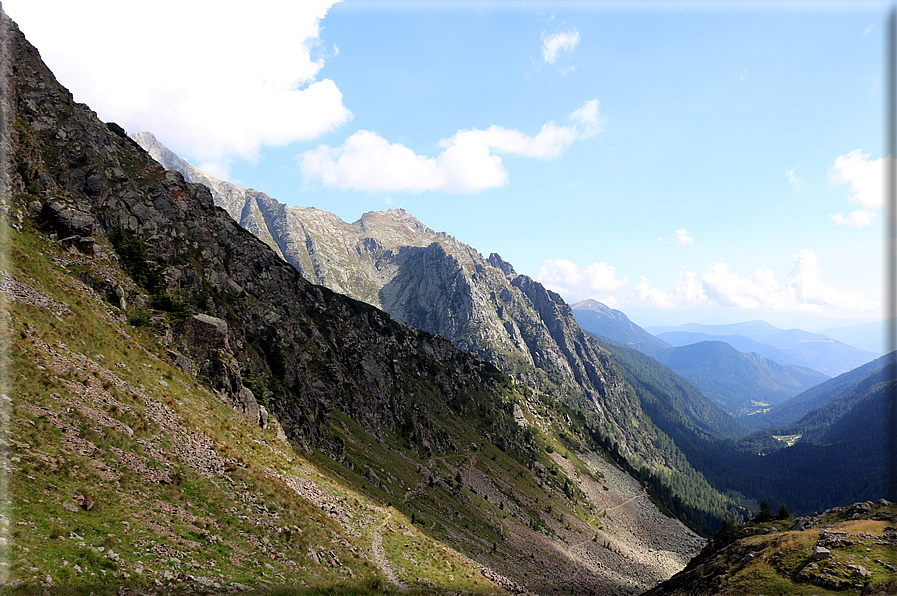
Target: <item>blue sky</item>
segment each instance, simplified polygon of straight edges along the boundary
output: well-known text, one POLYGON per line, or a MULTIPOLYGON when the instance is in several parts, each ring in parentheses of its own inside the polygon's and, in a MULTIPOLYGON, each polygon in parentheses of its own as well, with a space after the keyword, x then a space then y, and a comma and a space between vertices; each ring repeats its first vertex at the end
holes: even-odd
POLYGON ((571 302, 592 297, 622 310, 642 325, 765 319, 780 326, 823 327, 831 323, 811 317, 864 320, 879 317, 881 306, 882 25, 887 4, 819 3, 383 2, 352 1, 217 3, 211 13, 203 3, 7 0, 2 5, 77 99, 131 132, 150 129, 173 151, 212 174, 265 192, 285 203, 322 208, 353 222, 365 212, 400 206, 437 231, 446 231, 487 255, 494 251, 571 302))

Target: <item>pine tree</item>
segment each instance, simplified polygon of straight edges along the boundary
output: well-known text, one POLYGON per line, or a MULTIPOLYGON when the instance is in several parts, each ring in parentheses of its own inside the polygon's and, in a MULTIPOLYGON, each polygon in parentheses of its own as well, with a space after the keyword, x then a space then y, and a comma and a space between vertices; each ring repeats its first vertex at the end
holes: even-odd
POLYGON ((755 518, 755 521, 760 522, 764 522, 769 521, 772 517, 772 513, 771 506, 767 500, 763 500, 760 505, 759 512, 755 518))
POLYGON ((788 509, 786 505, 782 504, 779 510, 777 518, 780 519, 785 519, 791 516, 788 509))

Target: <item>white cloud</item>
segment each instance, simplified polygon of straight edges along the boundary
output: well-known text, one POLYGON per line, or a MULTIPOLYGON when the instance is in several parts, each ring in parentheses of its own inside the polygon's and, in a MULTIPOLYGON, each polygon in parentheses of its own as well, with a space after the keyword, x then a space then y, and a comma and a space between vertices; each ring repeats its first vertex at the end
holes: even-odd
MULTIPOLYGON (((536 279, 546 287, 564 296, 565 300, 572 303, 587 298, 595 298, 618 290, 628 283, 628 278, 616 279, 616 267, 604 262, 595 263, 583 270, 574 263, 564 258, 549 259, 541 266, 536 279)), ((611 300, 606 295, 602 300, 611 300)), ((613 303, 617 305, 616 299, 612 299, 613 303)))
POLYGON ((796 191, 800 190, 803 184, 803 178, 797 175, 795 171, 799 168, 797 167, 785 171, 786 176, 789 183, 796 191))
POLYGON ((875 210, 881 207, 883 198, 883 170, 885 158, 870 161, 869 156, 858 149, 846 155, 839 156, 835 161, 834 165, 828 168, 830 183, 834 185, 850 184, 849 197, 851 202, 860 204, 863 208, 852 212, 847 218, 841 213, 829 215, 837 225, 843 225, 854 228, 868 227, 876 216, 875 210))
POLYGON ((88 103, 102 119, 116 121, 129 131, 150 130, 175 151, 197 162, 210 162, 220 174, 233 157, 254 158, 262 145, 283 145, 314 138, 352 119, 352 114, 342 103, 342 94, 331 79, 316 79, 324 65, 319 37, 320 23, 335 0, 310 0, 290 3, 268 0, 247 3, 223 0, 210 10, 207 3, 196 0, 157 0, 153 2, 122 2, 118 0, 4 0, 3 7, 37 48, 58 77, 73 93, 77 101, 88 103))
POLYGON ((598 301, 612 309, 619 309, 622 305, 614 296, 608 296, 610 297, 599 299, 598 301))
POLYGON ((665 308, 671 308, 676 305, 669 295, 657 289, 650 286, 649 278, 641 275, 641 281, 634 287, 637 298, 640 302, 646 303, 650 305, 665 308))
POLYGON ((545 63, 554 65, 562 51, 572 52, 580 41, 580 33, 574 29, 573 30, 549 35, 543 32, 541 36, 542 42, 542 54, 545 63))
POLYGON ((791 280, 788 285, 789 291, 795 292, 797 301, 801 304, 816 305, 850 311, 868 311, 878 309, 878 304, 865 298, 858 293, 846 294, 834 288, 829 287, 819 279, 820 270, 817 256, 810 250, 804 249, 794 256, 795 268, 789 276, 791 280))
POLYGON ((680 267, 678 280, 673 287, 672 296, 677 304, 695 305, 708 302, 709 298, 702 284, 698 281, 696 273, 690 271, 684 267, 680 267))
POLYGON ((858 293, 848 294, 826 285, 819 277, 821 271, 815 254, 811 250, 804 249, 794 256, 795 268, 788 276, 790 281, 783 285, 775 279, 775 273, 767 268, 759 269, 747 279, 732 272, 726 263, 715 263, 709 266, 702 277, 703 287, 710 299, 724 306, 774 311, 808 311, 819 312, 825 309, 859 312, 873 312, 880 308, 879 304, 864 297, 858 293))
POLYGON ((686 246, 694 244, 694 239, 688 235, 686 228, 681 228, 675 231, 675 242, 680 246, 686 246))
POLYGON ((437 143, 444 150, 436 157, 423 156, 399 143, 392 144, 374 132, 362 130, 352 135, 339 147, 321 146, 297 156, 305 181, 317 180, 327 186, 368 191, 402 191, 407 192, 440 191, 455 193, 467 193, 505 186, 508 182, 508 174, 497 152, 542 159, 556 159, 571 143, 599 134, 604 121, 599 112, 599 100, 590 100, 567 117, 572 126, 560 126, 552 121, 545 124, 535 137, 493 125, 485 130, 460 130, 453 136, 437 143))
POLYGON ((882 191, 884 158, 869 160, 870 154, 864 154, 860 148, 846 155, 842 155, 836 158, 834 165, 828 168, 830 182, 834 185, 850 184, 849 196, 851 201, 858 203, 865 207, 874 209, 880 207, 882 203, 882 191))
POLYGON ((748 278, 742 278, 729 270, 729 266, 724 263, 713 263, 702 277, 703 286, 709 298, 714 300, 722 305, 750 309, 785 310, 787 296, 782 287, 775 279, 775 275, 773 271, 767 268, 760 268, 748 278))
POLYGON ((779 281, 771 269, 762 267, 746 278, 732 271, 728 264, 721 262, 705 265, 702 277, 684 266, 679 268, 677 280, 669 291, 652 286, 647 276, 641 276, 639 281, 630 291, 623 293, 629 278, 618 279, 616 269, 605 262, 596 263, 584 270, 572 262, 561 258, 547 260, 540 269, 537 278, 546 287, 559 293, 570 303, 587 298, 597 299, 613 308, 637 305, 665 308, 686 308, 700 306, 724 306, 757 311, 840 313, 876 313, 880 311, 880 303, 866 298, 858 293, 846 293, 827 285, 820 277, 821 273, 817 256, 810 250, 804 249, 792 256, 795 266, 784 281, 779 281))
POLYGON ((868 227, 876 216, 877 215, 875 211, 861 209, 853 211, 847 218, 842 213, 835 214, 830 216, 837 225, 845 225, 849 227, 858 228, 868 227))

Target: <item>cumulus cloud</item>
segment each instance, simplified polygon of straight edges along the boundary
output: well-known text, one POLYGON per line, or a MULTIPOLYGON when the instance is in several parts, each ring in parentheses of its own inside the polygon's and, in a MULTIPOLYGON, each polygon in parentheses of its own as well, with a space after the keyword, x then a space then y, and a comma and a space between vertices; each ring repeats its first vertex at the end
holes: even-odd
POLYGON ((860 148, 845 155, 841 155, 836 158, 834 165, 829 167, 828 171, 830 180, 833 185, 850 184, 849 196, 851 201, 858 203, 867 208, 879 208, 882 203, 883 164, 885 159, 870 160, 870 154, 864 154, 860 148))
POLYGON ((562 52, 572 52, 580 41, 580 35, 578 31, 574 29, 569 31, 550 34, 543 32, 541 36, 542 42, 542 54, 545 63, 553 65, 555 63, 562 52))
POLYGON ((676 305, 669 295, 657 289, 650 286, 650 282, 649 277, 641 276, 640 282, 634 287, 636 296, 639 302, 645 303, 654 306, 665 308, 671 308, 676 305))
POLYGON ((598 301, 612 309, 619 309, 622 305, 613 295, 608 297, 599 299, 598 301))
POLYGON ((786 296, 781 285, 776 281, 774 272, 767 268, 760 268, 748 278, 742 278, 731 271, 726 263, 713 263, 702 277, 703 285, 708 296, 723 305, 749 309, 785 310, 786 296))
POLYGON ((694 239, 688 235, 686 228, 681 228, 675 231, 675 241, 677 245, 682 246, 686 246, 694 244, 694 239))
POLYGON ((573 262, 560 258, 547 260, 540 269, 537 280, 558 293, 571 303, 587 298, 597 299, 613 308, 625 308, 628 304, 666 308, 685 308, 699 306, 725 306, 749 310, 791 312, 832 312, 877 313, 881 307, 880 303, 866 298, 860 294, 843 292, 826 284, 821 278, 822 273, 816 254, 809 250, 805 249, 792 256, 795 268, 780 282, 773 270, 763 267, 746 277, 734 272, 727 263, 719 262, 705 264, 702 276, 683 266, 679 268, 677 280, 668 291, 652 285, 648 276, 641 276, 638 282, 627 291, 628 277, 618 278, 617 269, 602 261, 582 270, 573 262))
POLYGON ((604 121, 599 112, 599 100, 589 100, 568 117, 569 126, 560 126, 549 120, 537 135, 529 136, 516 130, 493 126, 483 130, 476 129, 459 131, 450 138, 439 141, 438 146, 444 150, 435 157, 420 155, 400 143, 390 143, 375 132, 363 130, 354 133, 340 147, 321 146, 297 156, 305 181, 319 181, 327 186, 372 192, 379 191, 409 192, 440 191, 455 193, 468 193, 504 186, 508 183, 508 174, 497 152, 541 159, 555 159, 573 142, 594 136, 601 131, 604 121))
POLYGON ((726 263, 713 263, 706 271, 702 278, 703 286, 709 298, 723 305, 749 309, 758 309, 776 311, 805 311, 818 312, 827 308, 858 312, 871 312, 879 309, 879 304, 856 293, 848 294, 827 285, 819 278, 821 272, 816 254, 804 248, 797 255, 793 255, 795 266, 786 285, 778 282, 773 271, 767 268, 759 269, 746 279, 732 272, 726 263))
POLYGON ((77 101, 88 103, 103 119, 116 121, 128 130, 151 130, 169 147, 221 173, 233 157, 254 158, 263 145, 285 145, 294 141, 312 139, 351 120, 353 114, 343 105, 341 92, 332 80, 317 78, 324 65, 324 54, 319 36, 320 24, 335 0, 310 0, 290 3, 268 0, 246 3, 225 0, 209 10, 207 3, 196 0, 159 0, 152 2, 122 2, 115 0, 5 0, 4 9, 16 21, 59 78, 73 93, 77 101))
POLYGON ((602 301, 609 305, 608 300, 617 305, 616 299, 612 299, 606 295, 619 289, 628 283, 628 278, 616 279, 616 268, 606 262, 595 263, 583 269, 571 261, 560 258, 546 260, 540 268, 536 279, 546 287, 560 294, 569 302, 574 302, 587 298, 592 298, 603 296, 602 301))
POLYGON ((697 278, 697 274, 684 267, 680 267, 677 282, 673 285, 673 290, 671 294, 676 303, 680 305, 695 305, 707 303, 709 299, 707 294, 702 284, 697 278))
POLYGON ((834 185, 849 184, 849 191, 848 195, 851 202, 860 204, 863 208, 855 211, 846 217, 841 213, 829 215, 836 224, 856 228, 868 227, 876 215, 875 210, 882 206, 883 195, 883 175, 884 157, 872 161, 869 154, 857 149, 846 155, 841 155, 836 158, 834 165, 828 168, 830 183, 834 185))

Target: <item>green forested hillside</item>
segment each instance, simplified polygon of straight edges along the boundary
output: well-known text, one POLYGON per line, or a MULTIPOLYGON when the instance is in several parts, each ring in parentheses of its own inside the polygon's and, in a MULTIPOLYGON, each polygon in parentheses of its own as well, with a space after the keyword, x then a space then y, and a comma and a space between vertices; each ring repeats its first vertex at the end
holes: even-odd
POLYGON ((781 403, 809 388, 828 379, 828 377, 811 369, 790 365, 784 366, 755 354, 744 354, 722 342, 707 341, 672 349, 660 361, 694 383, 697 388, 728 412, 740 417, 762 411, 774 404, 781 403))
POLYGON ((845 373, 823 382, 784 402, 774 406, 764 413, 756 415, 762 419, 765 426, 780 427, 796 422, 809 412, 823 406, 837 397, 850 391, 867 377, 882 368, 891 357, 886 355, 845 373))
POLYGON ((767 429, 743 436, 737 423, 719 415, 720 411, 673 371, 649 357, 629 349, 604 342, 605 347, 637 393, 654 421, 676 441, 691 466, 719 490, 741 495, 754 507, 762 500, 786 504, 794 513, 805 513, 861 499, 876 499, 886 494, 884 447, 887 443, 885 400, 889 381, 885 367, 866 366, 825 383, 830 391, 812 390, 815 399, 829 402, 827 406, 807 414, 800 422, 776 429, 767 429), (792 448, 774 436, 802 435, 792 448))
POLYGON ((610 353, 615 364, 622 370, 631 384, 641 390, 639 395, 644 407, 651 410, 652 419, 667 432, 682 438, 694 433, 699 433, 714 437, 732 437, 744 434, 744 429, 735 419, 701 393, 691 382, 677 374, 670 368, 638 350, 624 347, 597 338, 602 347, 610 353))

